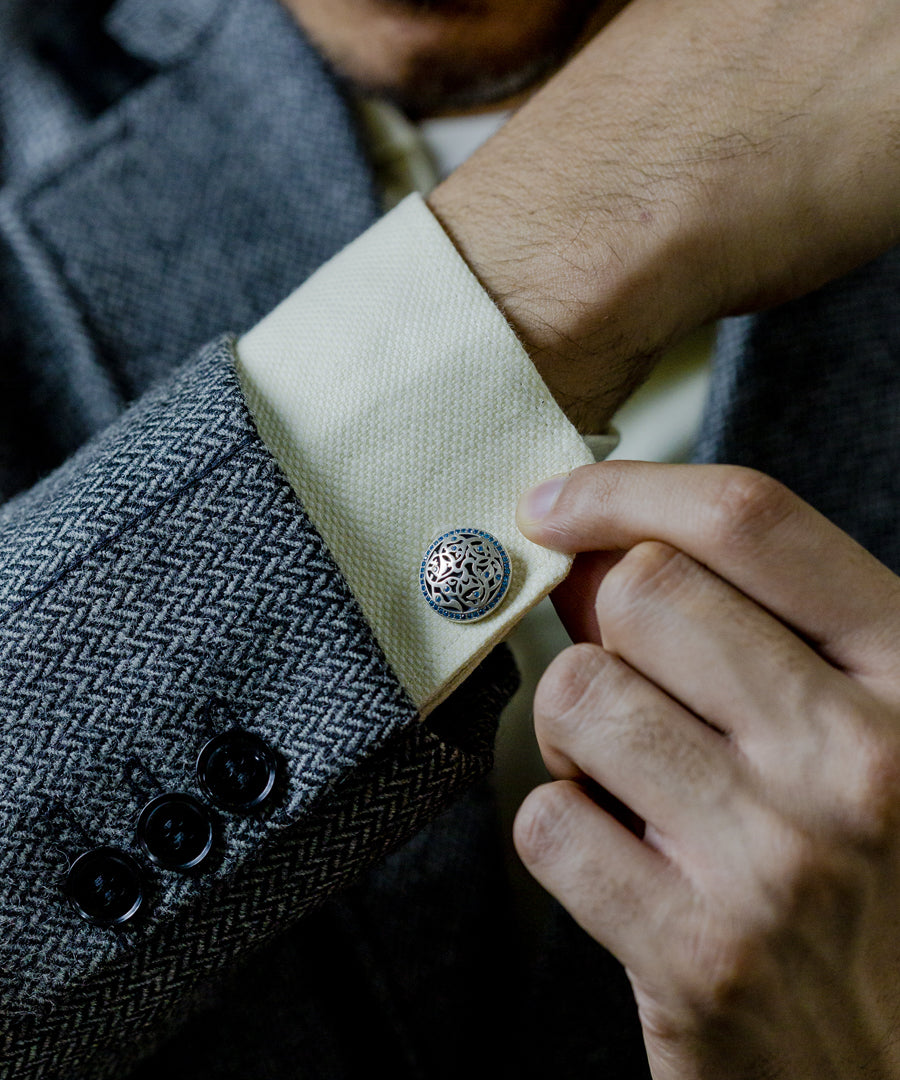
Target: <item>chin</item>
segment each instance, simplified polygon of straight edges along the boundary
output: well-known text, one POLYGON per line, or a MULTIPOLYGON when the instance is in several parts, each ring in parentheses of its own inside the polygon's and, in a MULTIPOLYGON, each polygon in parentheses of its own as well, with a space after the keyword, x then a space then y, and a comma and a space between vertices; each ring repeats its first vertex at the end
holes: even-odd
POLYGON ((364 92, 380 95, 394 101, 413 117, 472 110, 514 100, 559 66, 606 11, 606 18, 624 4, 622 0, 378 0, 282 0, 339 75, 364 92))

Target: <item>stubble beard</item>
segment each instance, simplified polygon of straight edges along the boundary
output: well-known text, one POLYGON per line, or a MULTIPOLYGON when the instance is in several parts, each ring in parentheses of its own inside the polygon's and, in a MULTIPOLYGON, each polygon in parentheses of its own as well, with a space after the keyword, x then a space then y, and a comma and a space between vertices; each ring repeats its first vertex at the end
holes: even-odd
MULTIPOLYGON (((395 80, 377 80, 360 70, 353 56, 335 55, 326 42, 317 42, 339 76, 363 93, 375 95, 393 102, 413 119, 444 113, 473 111, 510 100, 537 85, 563 64, 581 38, 589 21, 604 5, 603 0, 562 0, 557 17, 551 20, 540 35, 525 42, 515 51, 496 56, 464 50, 425 50, 406 58, 401 72, 395 80)), ((401 13, 470 17, 479 13, 483 6, 481 0, 381 0, 385 7, 401 13)))

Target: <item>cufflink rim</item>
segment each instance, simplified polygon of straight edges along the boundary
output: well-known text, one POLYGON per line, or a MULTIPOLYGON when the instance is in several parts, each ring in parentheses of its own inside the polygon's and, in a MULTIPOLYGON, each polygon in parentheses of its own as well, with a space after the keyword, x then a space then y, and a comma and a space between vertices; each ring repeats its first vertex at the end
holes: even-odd
POLYGON ((419 576, 420 590, 424 599, 431 609, 443 617, 452 621, 469 623, 479 621, 489 616, 497 609, 507 596, 512 576, 511 562, 508 553, 498 538, 488 531, 472 526, 458 526, 453 528, 443 530, 430 544, 420 565, 419 576), (443 541, 452 536, 469 533, 477 535, 488 541, 497 551, 503 566, 503 574, 499 588, 488 604, 465 612, 450 611, 437 604, 429 594, 426 584, 426 571, 430 557, 443 541))

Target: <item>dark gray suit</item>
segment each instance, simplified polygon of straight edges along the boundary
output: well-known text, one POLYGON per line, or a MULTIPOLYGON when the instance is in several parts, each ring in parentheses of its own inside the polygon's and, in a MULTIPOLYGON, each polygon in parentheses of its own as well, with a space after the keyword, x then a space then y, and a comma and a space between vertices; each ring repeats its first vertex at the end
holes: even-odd
MULTIPOLYGON (((641 1077, 645 1071, 632 1004, 618 966, 557 911, 541 956, 525 970, 509 934, 489 789, 475 782, 490 769, 492 727, 515 678, 502 651, 425 725, 419 724, 323 545, 255 432, 233 374, 227 331, 245 330, 377 216, 377 196, 346 105, 328 73, 275 0, 117 0, 0 0, 0 491, 0 686, 2 694, 0 841, 0 1076, 86 1078, 134 1075, 345 1078, 383 1069, 393 1076, 540 1075, 641 1077), (278 782, 259 813, 213 810, 214 850, 193 875, 149 866, 134 832, 143 805, 164 791, 204 797, 195 766, 201 746, 236 727, 261 738, 278 760, 278 782), (139 859, 147 891, 140 917, 115 930, 81 919, 61 892, 68 866, 87 849, 113 846, 139 859)), ((784 479, 898 567, 897 508, 898 257, 893 254, 806 301, 727 328, 700 453, 756 465, 784 479)))

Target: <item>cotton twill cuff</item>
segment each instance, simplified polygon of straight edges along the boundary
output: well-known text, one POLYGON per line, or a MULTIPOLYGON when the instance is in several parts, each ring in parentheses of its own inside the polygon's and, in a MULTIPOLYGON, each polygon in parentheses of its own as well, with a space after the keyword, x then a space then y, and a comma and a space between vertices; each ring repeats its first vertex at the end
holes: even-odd
POLYGON ((324 266, 237 343, 238 374, 258 429, 335 559, 398 678, 424 716, 449 694, 520 618, 567 574, 570 558, 529 543, 515 527, 515 509, 520 492, 553 474, 566 472, 595 458, 548 392, 516 336, 419 196, 413 194, 324 266), (426 550, 439 534, 462 526, 484 530, 501 540, 513 566, 510 589, 500 606, 482 621, 458 624, 434 612, 419 591, 419 569, 426 550))

